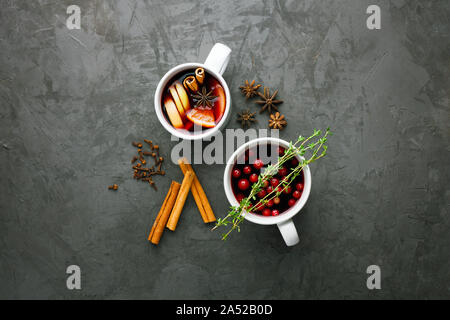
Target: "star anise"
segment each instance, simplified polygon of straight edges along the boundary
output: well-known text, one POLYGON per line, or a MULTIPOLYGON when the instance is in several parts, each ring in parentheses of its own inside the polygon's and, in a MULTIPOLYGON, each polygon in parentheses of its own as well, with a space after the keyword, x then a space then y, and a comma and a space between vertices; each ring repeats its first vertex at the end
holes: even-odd
POLYGON ((271 114, 270 116, 269 123, 269 127, 271 127, 273 129, 278 129, 282 130, 287 125, 287 121, 283 119, 285 118, 284 115, 280 115, 279 111, 274 114, 271 114))
POLYGON ((276 111, 278 111, 276 104, 280 104, 284 102, 281 100, 274 100, 278 92, 278 90, 276 90, 271 96, 270 92, 270 88, 264 87, 264 94, 261 94, 259 91, 258 94, 263 100, 259 100, 255 102, 258 104, 263 105, 261 108, 260 113, 264 112, 267 109, 269 113, 272 113, 272 109, 276 111))
POLYGON ((253 80, 250 84, 248 80, 245 80, 245 84, 244 86, 240 86, 240 88, 243 94, 245 95, 246 99, 256 96, 258 94, 257 90, 262 86, 259 84, 255 85, 255 80, 253 80))
POLYGON ((212 102, 212 100, 216 99, 218 97, 212 95, 212 91, 207 92, 205 87, 202 87, 201 92, 200 90, 195 94, 192 95, 192 97, 195 103, 196 103, 195 107, 197 107, 201 106, 205 107, 207 106, 211 108, 213 107, 212 102))
POLYGON ((240 121, 242 126, 242 128, 249 127, 252 123, 253 122, 257 121, 254 117, 256 113, 257 112, 252 113, 248 110, 238 113, 238 117, 237 121, 240 121))

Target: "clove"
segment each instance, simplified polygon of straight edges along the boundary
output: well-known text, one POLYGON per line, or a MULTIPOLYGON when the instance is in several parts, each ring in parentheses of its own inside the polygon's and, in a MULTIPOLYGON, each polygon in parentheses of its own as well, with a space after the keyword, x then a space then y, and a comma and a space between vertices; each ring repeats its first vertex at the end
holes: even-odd
POLYGON ((159 144, 153 144, 153 140, 144 139, 143 141, 150 146, 151 151, 144 151, 142 143, 138 142, 132 142, 132 145, 139 149, 136 150, 138 154, 132 158, 131 162, 133 171, 133 178, 144 182, 148 182, 155 190, 157 190, 156 183, 153 181, 152 176, 157 175, 165 176, 165 171, 161 170, 164 158, 160 156, 159 151, 159 144), (146 167, 148 159, 145 159, 144 156, 149 156, 153 157, 154 161, 154 166, 146 167))
POLYGON ((144 139, 144 143, 145 141, 148 145, 149 143, 150 148, 154 149, 153 148, 153 142, 150 140, 144 139))

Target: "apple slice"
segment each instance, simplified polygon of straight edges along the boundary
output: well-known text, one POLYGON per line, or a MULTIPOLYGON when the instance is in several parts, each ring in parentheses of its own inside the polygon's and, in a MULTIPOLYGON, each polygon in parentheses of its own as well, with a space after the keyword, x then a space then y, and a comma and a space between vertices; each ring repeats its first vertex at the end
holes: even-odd
POLYGON ((171 85, 169 88, 171 95, 181 117, 184 117, 185 113, 185 110, 182 103, 180 98, 174 85, 171 85))
POLYGON ((179 129, 184 127, 183 122, 180 115, 174 102, 171 98, 166 96, 164 100, 164 104, 166 111, 171 123, 175 128, 179 129))
POLYGON ((216 125, 215 121, 214 112, 210 109, 193 108, 189 110, 186 114, 187 118, 195 124, 205 127, 210 128, 214 127, 216 125))
POLYGON ((179 97, 182 103, 184 110, 187 111, 190 109, 190 104, 188 94, 184 87, 179 81, 175 82, 175 87, 179 97))

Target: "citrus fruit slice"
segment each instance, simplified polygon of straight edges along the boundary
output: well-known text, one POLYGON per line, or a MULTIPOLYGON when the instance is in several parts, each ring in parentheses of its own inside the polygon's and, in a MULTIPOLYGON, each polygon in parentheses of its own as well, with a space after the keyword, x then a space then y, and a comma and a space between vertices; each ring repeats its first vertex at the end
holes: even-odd
POLYGON ((166 97, 164 100, 164 105, 168 116, 172 125, 176 128, 183 128, 183 122, 180 115, 174 102, 170 97, 166 97))
POLYGON ((170 92, 177 109, 181 117, 184 117, 185 111, 185 110, 182 103, 180 98, 175 87, 175 85, 172 85, 168 87, 170 92))
POLYGON ((209 79, 208 84, 212 91, 212 95, 216 96, 217 97, 215 101, 214 102, 214 113, 216 122, 220 121, 224 114, 226 105, 226 101, 225 92, 221 84, 215 78, 209 77, 209 79))
POLYGON ((190 104, 188 95, 185 89, 181 83, 177 81, 176 83, 175 81, 175 87, 179 97, 182 103, 184 110, 187 111, 190 109, 190 104))
POLYGON ((207 109, 193 108, 195 109, 190 109, 186 114, 187 118, 195 124, 205 127, 210 128, 215 126, 216 125, 215 120, 214 113, 211 109, 207 109))

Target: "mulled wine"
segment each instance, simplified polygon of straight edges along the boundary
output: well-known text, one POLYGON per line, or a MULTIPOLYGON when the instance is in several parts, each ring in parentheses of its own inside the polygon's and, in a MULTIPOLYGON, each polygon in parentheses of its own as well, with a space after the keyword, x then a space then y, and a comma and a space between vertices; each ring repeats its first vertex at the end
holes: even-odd
POLYGON ((216 126, 222 118, 224 114, 226 105, 226 100, 224 88, 217 79, 203 68, 199 67, 200 68, 185 70, 177 74, 170 79, 163 91, 161 104, 163 107, 164 114, 174 128, 181 130, 194 131, 194 126, 201 128, 211 128, 216 126))

